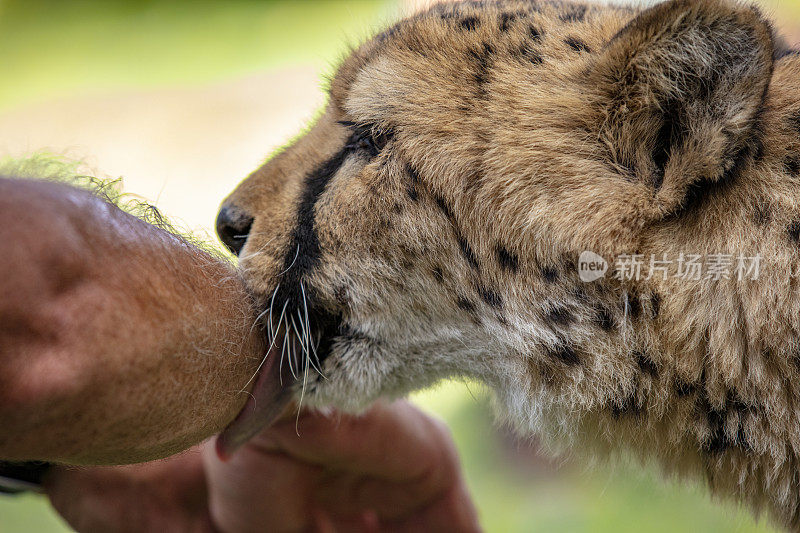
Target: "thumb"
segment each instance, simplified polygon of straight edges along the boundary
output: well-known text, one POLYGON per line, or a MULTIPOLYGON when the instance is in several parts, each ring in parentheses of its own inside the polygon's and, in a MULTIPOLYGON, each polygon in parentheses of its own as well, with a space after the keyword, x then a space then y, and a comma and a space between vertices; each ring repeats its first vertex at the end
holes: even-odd
POLYGON ((56 511, 77 531, 88 533, 114 531, 124 532, 157 531, 213 531, 207 511, 205 480, 198 450, 194 449, 185 453, 162 461, 126 466, 102 467, 72 467, 54 466, 43 479, 43 487, 56 511))

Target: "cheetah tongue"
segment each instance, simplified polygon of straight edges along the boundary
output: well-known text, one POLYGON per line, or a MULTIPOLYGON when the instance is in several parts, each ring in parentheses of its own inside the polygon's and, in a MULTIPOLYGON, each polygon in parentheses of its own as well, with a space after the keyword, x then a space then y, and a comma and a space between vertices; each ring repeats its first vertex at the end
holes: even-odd
POLYGON ((281 351, 278 347, 281 343, 277 341, 269 351, 263 364, 259 371, 249 399, 238 415, 223 431, 216 439, 216 451, 221 460, 226 460, 239 448, 263 429, 270 425, 279 417, 291 400, 291 387, 282 385, 280 362, 281 351))

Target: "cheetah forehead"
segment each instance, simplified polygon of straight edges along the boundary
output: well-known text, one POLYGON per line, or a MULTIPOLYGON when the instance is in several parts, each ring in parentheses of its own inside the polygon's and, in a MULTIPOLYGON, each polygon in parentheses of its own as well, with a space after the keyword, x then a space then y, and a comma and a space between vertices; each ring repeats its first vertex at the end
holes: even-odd
POLYGON ((340 68, 331 87, 332 100, 348 115, 359 122, 397 126, 415 122, 421 110, 440 110, 434 120, 438 121, 450 114, 452 118, 469 110, 468 102, 478 90, 489 100, 502 95, 504 86, 521 85, 526 87, 531 98, 543 87, 562 87, 586 73, 586 63, 593 59, 586 52, 599 49, 636 15, 637 10, 631 8, 564 2, 505 2, 499 1, 441 4, 400 22, 355 50, 340 68))

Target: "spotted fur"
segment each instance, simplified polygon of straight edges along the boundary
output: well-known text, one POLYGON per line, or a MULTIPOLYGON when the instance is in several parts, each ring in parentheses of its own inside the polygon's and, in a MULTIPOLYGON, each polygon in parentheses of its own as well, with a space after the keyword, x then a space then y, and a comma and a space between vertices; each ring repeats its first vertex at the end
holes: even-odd
POLYGON ((800 258, 800 56, 782 49, 769 24, 753 6, 721 0, 672 0, 645 10, 556 2, 506 1, 444 4, 403 21, 353 51, 331 81, 328 108, 311 130, 252 174, 225 202, 227 208, 250 214, 253 226, 239 259, 250 288, 267 303, 279 285, 281 299, 293 306, 301 280, 315 317, 335 317, 314 334, 330 348, 320 355, 324 378, 315 375, 303 401, 358 410, 380 396, 399 396, 454 375, 482 379, 496 391, 498 413, 525 432, 538 432, 554 443, 600 452, 627 449, 675 474, 705 478, 715 494, 734 496, 793 530, 800 528, 800 290, 795 274, 800 258), (672 275, 625 281, 608 276, 590 284, 580 281, 575 261, 584 249, 612 258, 624 253, 676 257, 683 253, 740 253, 763 258, 759 279, 684 280, 672 275))

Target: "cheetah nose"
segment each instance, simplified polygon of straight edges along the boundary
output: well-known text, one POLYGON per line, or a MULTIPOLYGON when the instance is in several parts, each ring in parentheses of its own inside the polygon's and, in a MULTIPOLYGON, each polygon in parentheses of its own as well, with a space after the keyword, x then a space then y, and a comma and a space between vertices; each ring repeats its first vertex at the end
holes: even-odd
POLYGON ((225 246, 235 254, 239 255, 247 240, 254 219, 239 209, 233 206, 223 206, 220 210, 216 219, 216 230, 219 237, 225 246))

